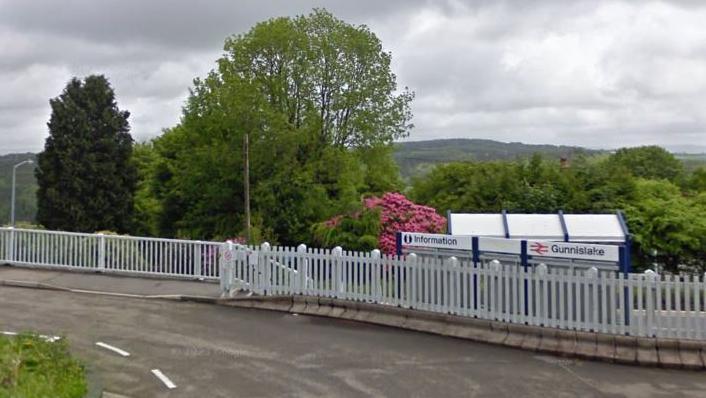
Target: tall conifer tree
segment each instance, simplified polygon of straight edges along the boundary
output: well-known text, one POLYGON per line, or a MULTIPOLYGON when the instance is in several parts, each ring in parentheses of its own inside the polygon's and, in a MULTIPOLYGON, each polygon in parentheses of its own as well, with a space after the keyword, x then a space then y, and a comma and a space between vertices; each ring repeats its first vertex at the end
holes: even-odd
POLYGON ((129 133, 128 112, 120 110, 117 105, 114 92, 106 78, 101 75, 91 75, 82 80, 73 77, 59 97, 50 100, 52 112, 48 125, 50 134, 46 141, 44 151, 39 154, 36 174, 39 186, 37 221, 49 229, 89 232, 101 230, 128 231, 133 209, 133 198, 136 186, 136 171, 131 159, 133 140, 129 133))

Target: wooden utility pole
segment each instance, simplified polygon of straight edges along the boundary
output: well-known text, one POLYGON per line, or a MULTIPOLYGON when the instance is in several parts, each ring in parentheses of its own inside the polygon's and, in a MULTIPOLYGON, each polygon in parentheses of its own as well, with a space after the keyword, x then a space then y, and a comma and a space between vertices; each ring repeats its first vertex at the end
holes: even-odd
POLYGON ((245 223, 246 235, 247 243, 250 244, 252 239, 251 232, 250 200, 249 166, 249 134, 245 132, 244 139, 244 196, 245 218, 245 223))

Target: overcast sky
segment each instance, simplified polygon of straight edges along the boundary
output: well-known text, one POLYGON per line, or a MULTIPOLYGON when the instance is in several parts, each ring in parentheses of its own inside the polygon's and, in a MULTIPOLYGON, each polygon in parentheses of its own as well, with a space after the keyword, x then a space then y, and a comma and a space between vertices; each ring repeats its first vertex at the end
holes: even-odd
POLYGON ((0 153, 41 150, 47 133, 49 98, 58 96, 70 77, 101 73, 109 78, 117 94, 119 106, 130 111, 131 132, 137 140, 147 139, 176 124, 193 78, 206 75, 222 52, 223 41, 228 35, 245 32, 256 22, 270 17, 308 13, 313 7, 324 7, 349 23, 369 25, 393 56, 393 68, 400 84, 415 91, 413 140, 462 137, 609 148, 649 144, 706 151, 706 0, 647 1, 491 0, 466 1, 378 0, 307 1, 303 0, 258 1, 92 0, 0 0, 0 153))

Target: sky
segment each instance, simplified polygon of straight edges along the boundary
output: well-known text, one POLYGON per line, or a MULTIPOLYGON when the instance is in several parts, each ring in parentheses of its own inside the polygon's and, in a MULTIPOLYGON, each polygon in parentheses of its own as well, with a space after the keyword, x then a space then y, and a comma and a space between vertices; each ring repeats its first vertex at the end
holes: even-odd
POLYGON ((150 139, 178 123, 193 78, 206 76, 222 53, 224 38, 248 31, 254 23, 273 17, 307 14, 314 8, 325 8, 352 25, 366 24, 381 40, 386 51, 392 52, 392 67, 400 87, 407 86, 417 94, 412 106, 415 127, 407 140, 447 138, 479 138, 513 142, 573 145, 601 148, 658 144, 677 151, 706 152, 706 1, 495 0, 459 1, 390 0, 324 1, 302 0, 217 0, 205 1, 149 0, 0 0, 0 154, 41 150, 48 132, 49 99, 58 96, 71 77, 98 73, 106 75, 115 89, 119 107, 130 111, 131 134, 138 141, 150 139))

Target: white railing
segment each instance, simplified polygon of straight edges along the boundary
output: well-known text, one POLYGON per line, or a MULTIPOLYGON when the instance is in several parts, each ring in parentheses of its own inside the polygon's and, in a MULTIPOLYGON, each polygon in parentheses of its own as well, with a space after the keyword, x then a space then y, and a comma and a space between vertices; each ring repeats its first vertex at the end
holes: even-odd
POLYGON ((257 247, 223 243, 5 228, 0 228, 0 263, 53 267, 115 273, 141 274, 219 280, 224 292, 240 288, 265 295, 306 295, 354 300, 511 323, 625 335, 701 339, 706 339, 706 277, 658 275, 652 273, 623 275, 615 272, 548 267, 542 264, 526 268, 511 262, 500 262, 486 255, 477 262, 407 255, 402 257, 382 255, 377 251, 367 253, 305 248, 271 247, 267 244, 257 247))
POLYGON ((216 280, 220 278, 219 248, 223 243, 123 236, 5 228, 0 228, 0 261, 17 265, 27 265, 74 269, 80 269, 116 273, 146 274, 216 280))
POLYGON ((266 244, 258 250, 249 249, 251 253, 246 256, 233 245, 232 261, 226 262, 225 269, 230 269, 235 288, 244 286, 264 295, 304 295, 354 300, 511 323, 622 335, 706 339, 706 284, 701 277, 660 276, 653 273, 624 275, 620 273, 548 267, 542 264, 533 269, 486 259, 477 263, 410 255, 403 257, 381 255, 377 252, 365 253, 300 248, 270 247, 266 244))

